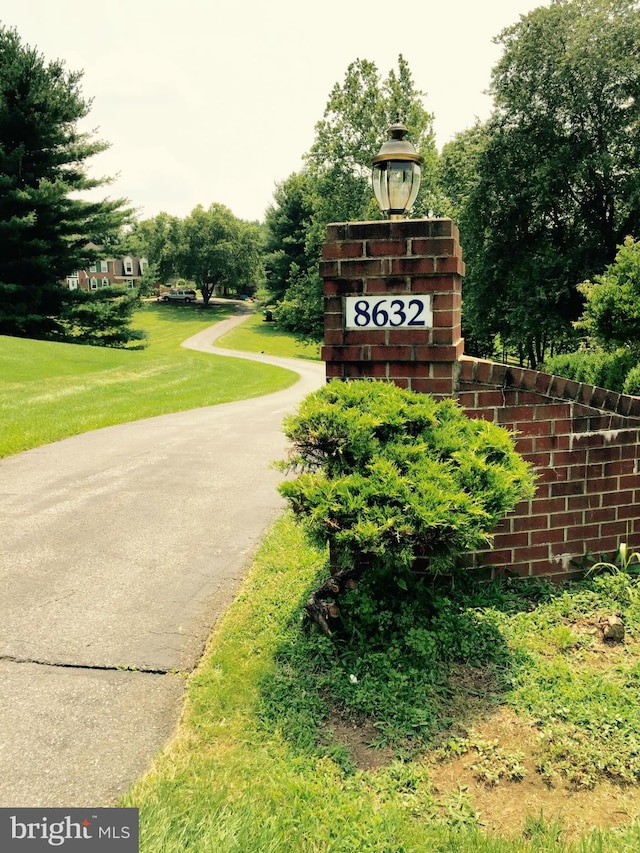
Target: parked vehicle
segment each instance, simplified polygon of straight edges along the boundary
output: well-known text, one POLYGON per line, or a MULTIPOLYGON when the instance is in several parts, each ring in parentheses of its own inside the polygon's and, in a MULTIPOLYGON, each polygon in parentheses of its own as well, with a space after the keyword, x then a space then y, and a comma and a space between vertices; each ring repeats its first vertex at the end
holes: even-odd
POLYGON ((192 289, 181 289, 172 289, 163 293, 158 297, 160 301, 169 302, 180 302, 189 303, 196 300, 197 296, 196 291, 192 289))

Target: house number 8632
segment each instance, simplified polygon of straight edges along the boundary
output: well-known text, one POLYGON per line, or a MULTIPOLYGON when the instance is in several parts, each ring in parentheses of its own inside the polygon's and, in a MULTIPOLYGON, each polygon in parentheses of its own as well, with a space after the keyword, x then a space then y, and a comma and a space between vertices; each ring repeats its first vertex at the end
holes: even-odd
POLYGON ((390 328, 430 328, 433 323, 430 294, 420 296, 393 296, 381 298, 361 297, 346 297, 345 302, 345 327, 349 329, 390 328))

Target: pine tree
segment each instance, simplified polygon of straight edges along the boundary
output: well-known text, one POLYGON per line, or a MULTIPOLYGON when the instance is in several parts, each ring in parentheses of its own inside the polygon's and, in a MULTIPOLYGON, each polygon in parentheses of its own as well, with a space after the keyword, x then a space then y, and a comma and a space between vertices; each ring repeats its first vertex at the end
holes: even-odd
POLYGON ((89 178, 85 164, 94 155, 106 149, 108 145, 79 130, 77 123, 89 113, 91 102, 83 97, 81 86, 82 72, 67 71, 62 61, 47 61, 33 48, 23 45, 16 30, 0 27, 0 334, 42 338, 69 339, 71 324, 64 321, 65 316, 82 297, 59 284, 66 276, 93 260, 85 247, 91 241, 99 242, 119 228, 130 215, 123 200, 87 201, 77 197, 76 193, 102 186, 107 180, 89 178))

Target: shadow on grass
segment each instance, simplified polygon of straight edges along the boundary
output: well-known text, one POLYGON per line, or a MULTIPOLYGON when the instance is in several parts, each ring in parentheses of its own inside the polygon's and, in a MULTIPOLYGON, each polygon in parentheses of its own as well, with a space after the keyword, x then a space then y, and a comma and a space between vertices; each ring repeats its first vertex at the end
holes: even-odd
POLYGON ((210 303, 207 307, 201 303, 169 303, 153 301, 148 301, 144 303, 144 311, 156 314, 162 319, 177 323, 184 322, 191 322, 195 319, 200 320, 207 319, 214 323, 238 312, 239 305, 232 303, 210 303))
POLYGON ((497 708, 522 662, 515 659, 500 632, 500 614, 527 611, 556 594, 553 588, 545 583, 507 580, 484 586, 467 579, 457 589, 444 579, 417 583, 407 592, 396 587, 392 596, 385 594, 385 580, 375 585, 365 583, 341 599, 342 629, 330 639, 302 623, 301 608, 286 640, 277 651, 273 669, 262 684, 260 716, 267 727, 277 727, 296 750, 306 753, 329 754, 340 759, 346 768, 367 768, 399 758, 407 758, 436 747, 453 735, 461 735, 497 708))

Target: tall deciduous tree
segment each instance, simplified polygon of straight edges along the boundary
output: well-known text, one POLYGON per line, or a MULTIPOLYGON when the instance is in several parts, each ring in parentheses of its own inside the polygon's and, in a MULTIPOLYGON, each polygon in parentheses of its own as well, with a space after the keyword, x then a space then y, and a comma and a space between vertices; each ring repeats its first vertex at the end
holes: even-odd
POLYGON ((497 40, 505 50, 493 72, 492 89, 496 109, 487 127, 488 139, 477 160, 478 174, 462 216, 462 235, 469 272, 465 297, 466 320, 476 336, 488 343, 498 331, 505 345, 535 366, 554 347, 571 336, 571 325, 581 311, 582 301, 575 285, 603 269, 615 257, 616 245, 640 226, 640 51, 640 13, 634 0, 556 0, 548 7, 539 7, 502 33, 497 40))
POLYGON ((81 84, 82 72, 67 71, 61 61, 47 62, 36 50, 24 45, 15 30, 0 27, 0 333, 23 336, 69 338, 77 324, 64 317, 82 297, 60 286, 59 282, 92 259, 85 248, 90 241, 101 242, 105 236, 117 230, 128 215, 123 200, 87 201, 77 197, 76 193, 102 186, 107 180, 89 178, 86 171, 87 160, 109 146, 78 130, 78 121, 88 114, 91 103, 82 96, 81 84))
POLYGON ((371 160, 387 137, 387 128, 399 118, 407 125, 410 139, 424 160, 422 187, 413 210, 418 216, 440 207, 436 175, 437 156, 432 125, 433 117, 423 106, 424 93, 415 88, 407 61, 400 55, 397 69, 392 69, 383 80, 374 62, 358 59, 349 65, 343 82, 335 84, 329 96, 323 117, 316 125, 314 142, 306 157, 306 169, 298 176, 291 176, 276 195, 274 206, 267 215, 270 248, 273 256, 283 261, 281 268, 270 266, 269 289, 273 295, 281 300, 277 315, 280 324, 304 338, 320 339, 322 335, 322 289, 317 267, 328 222, 381 218, 370 185, 371 160), (291 258, 292 238, 297 246, 304 245, 304 257, 291 258), (279 272, 287 278, 274 279, 279 272), (282 224, 287 227, 280 237, 282 224))
POLYGON ((176 259, 178 246, 180 241, 181 225, 180 219, 165 212, 160 212, 157 216, 137 222, 125 238, 124 245, 127 251, 131 251, 141 257, 146 257, 149 261, 155 280, 165 284, 176 272, 176 259))
POLYGON ((181 223, 180 236, 175 258, 177 274, 194 281, 201 290, 205 305, 208 303, 217 285, 224 293, 254 289, 261 281, 263 274, 263 237, 261 227, 257 224, 237 219, 229 209, 223 205, 215 203, 205 210, 200 204, 181 223))

